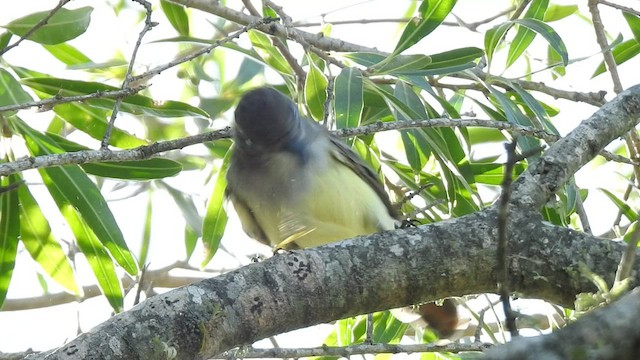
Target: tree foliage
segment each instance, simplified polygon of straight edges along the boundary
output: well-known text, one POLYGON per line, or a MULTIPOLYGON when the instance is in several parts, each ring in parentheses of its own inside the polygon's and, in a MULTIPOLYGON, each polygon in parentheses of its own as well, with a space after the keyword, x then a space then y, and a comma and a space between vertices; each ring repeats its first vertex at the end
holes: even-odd
MULTIPOLYGON (((184 218, 184 248, 188 258, 176 267, 193 268, 194 257, 202 269, 214 265, 230 217, 224 204, 225 172, 232 147, 227 126, 236 101, 247 90, 267 83, 296 99, 302 113, 334 130, 379 173, 407 222, 420 226, 481 214, 489 208, 505 215, 492 225, 507 232, 513 212, 524 209, 509 205, 533 206, 535 211, 525 213, 559 227, 592 234, 592 222, 603 202, 619 214, 593 226, 612 230, 599 241, 622 237, 634 250, 638 243, 636 205, 640 138, 623 117, 638 115, 623 97, 615 103, 627 111, 607 128, 582 138, 591 145, 578 160, 566 161, 566 175, 550 182, 550 192, 525 190, 531 173, 544 188, 545 149, 572 151, 570 146, 557 145, 577 123, 576 113, 592 114, 640 79, 630 66, 640 52, 640 18, 637 10, 591 0, 588 8, 542 0, 496 2, 505 7, 487 18, 468 23, 478 5, 470 1, 430 0, 403 3, 397 19, 331 20, 329 14, 319 24, 289 16, 286 8, 268 0, 258 9, 249 1, 229 3, 198 0, 114 1, 81 7, 63 0, 57 6, 9 19, 0 33, 0 120, 3 132, 0 171, 0 308, 21 309, 15 300, 7 297, 16 263, 31 259, 39 265, 45 299, 53 282, 71 296, 60 296, 60 303, 90 296, 78 280, 75 253, 84 255, 100 292, 116 312, 127 311, 125 293, 137 283, 138 293, 153 294, 150 247, 159 242, 179 241, 151 235, 157 196, 168 196, 184 218), (144 201, 146 212, 125 215, 145 227, 140 240, 124 233, 108 197, 106 184, 131 192, 130 201, 144 201), (129 35, 107 59, 95 60, 96 19, 111 10, 115 27, 125 26, 129 35), (591 174, 619 172, 618 182, 600 190, 581 185, 574 173, 598 153, 598 159, 586 165, 591 174), (334 35, 344 25, 361 32, 383 25, 398 30, 383 43, 350 34, 348 41, 334 35), (187 180, 191 187, 207 189, 207 199, 177 188, 170 178, 187 180), (590 33, 590 51, 571 52, 582 39, 571 32, 574 27, 590 33), (609 32, 599 8, 625 26, 621 35, 609 32), (507 199, 511 174, 516 178, 515 200, 507 199), (34 66, 26 58, 36 54, 47 59, 44 65, 34 66), (594 77, 615 95, 587 85, 594 77), (51 213, 65 220, 64 230, 52 222, 51 213), (566 81, 584 81, 572 89, 566 81), (514 145, 507 153, 501 143, 514 145), (123 273, 136 280, 123 280, 123 273), (374 43, 374 48, 357 42, 374 43)), ((585 312, 612 301, 627 289, 635 251, 622 262, 614 285, 611 273, 593 273, 594 263, 575 271, 596 289, 573 304, 557 294, 529 291, 513 278, 518 257, 508 235, 497 240, 496 267, 484 267, 501 285, 492 289, 466 279, 467 290, 434 288, 436 294, 474 299, 478 292, 500 292, 507 303, 510 283, 525 294, 585 312)), ((396 343, 413 330, 385 312, 375 313, 374 342, 396 343)), ((326 345, 353 345, 365 339, 363 316, 337 321, 336 331, 325 340, 326 345)), ((147 353, 180 358, 215 355, 184 353, 160 340, 147 353)), ((364 303, 345 315, 385 309, 364 303)), ((416 274, 438 284, 439 270, 416 274)), ((415 335, 417 343, 434 341, 433 332, 415 335)), ((562 322, 575 319, 578 314, 569 309, 562 312, 562 322)), ((573 297, 587 288, 566 285, 573 297)), ((466 273, 464 260, 450 270, 466 273)), ((469 309, 479 319, 489 309, 469 309)), ((484 329, 496 344, 497 330, 484 329)), ((572 138, 576 155, 584 144, 572 138)), ((449 351, 469 350, 463 346, 442 349, 449 351)), ((396 298, 394 306, 409 305, 396 298)), ((553 254, 571 257, 560 249, 553 254)), ((209 344, 207 349, 228 350, 209 344)))

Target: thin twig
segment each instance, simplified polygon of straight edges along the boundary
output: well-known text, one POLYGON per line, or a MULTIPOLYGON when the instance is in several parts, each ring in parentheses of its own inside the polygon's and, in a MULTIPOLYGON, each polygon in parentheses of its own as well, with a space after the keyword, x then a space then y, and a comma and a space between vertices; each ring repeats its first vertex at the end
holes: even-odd
POLYGON ((607 69, 611 75, 614 87, 614 91, 617 95, 624 90, 620 80, 615 60, 609 46, 604 29, 604 26, 597 6, 599 1, 600 0, 588 0, 588 6, 592 16, 592 20, 597 42, 602 51, 605 63, 606 63, 607 69))
MULTIPOLYGON (((131 76, 138 51, 141 45, 143 37, 157 24, 151 21, 152 8, 150 3, 144 0, 132 0, 144 6, 146 12, 145 25, 139 34, 133 50, 121 89, 127 89, 132 80, 131 76)), ((123 100, 122 98, 117 98, 113 108, 112 113, 105 130, 101 144, 101 149, 108 149, 110 139, 116 118, 123 100)))
POLYGON ((124 98, 137 93, 146 88, 148 86, 142 85, 124 89, 111 91, 99 92, 83 95, 71 96, 63 97, 58 95, 38 101, 12 105, 0 106, 0 113, 5 112, 37 107, 39 111, 48 111, 56 105, 74 102, 80 102, 88 100, 106 98, 124 98))
POLYGON ((65 5, 72 0, 60 0, 58 4, 51 10, 50 10, 48 14, 32 27, 24 36, 19 38, 16 42, 8 46, 3 49, 0 49, 0 57, 6 53, 13 48, 17 47, 21 42, 28 38, 36 31, 45 25, 46 25, 49 20, 65 5))
MULTIPOLYGON (((505 15, 506 15, 512 11, 516 10, 516 6, 513 5, 508 8, 496 14, 481 20, 475 22, 467 23, 460 18, 454 14, 457 21, 457 25, 461 26, 473 32, 477 32, 478 27, 489 23, 505 15)), ((442 24, 446 26, 447 22, 444 22, 442 24)))
POLYGON ((272 22, 276 19, 267 18, 259 19, 245 26, 241 29, 224 38, 215 41, 210 45, 202 48, 190 54, 154 68, 142 74, 132 77, 131 82, 135 83, 142 82, 146 79, 156 75, 168 69, 191 60, 211 51, 216 48, 235 39, 240 37, 240 35, 258 27, 272 22))
MULTIPOLYGON (((268 0, 264 0, 264 4, 274 10, 283 21, 287 35, 283 37, 285 39, 275 38, 273 43, 280 51, 296 75, 297 79, 296 83, 297 83, 298 90, 303 90, 307 74, 304 70, 298 63, 297 59, 292 55, 286 43, 286 39, 288 38, 288 29, 292 28, 292 18, 285 13, 282 7, 268 0)), ((309 45, 304 41, 299 43, 307 49, 309 45)))
MULTIPOLYGON (((213 141, 230 137, 230 128, 213 131, 177 139, 159 142, 130 149, 113 151, 107 150, 86 150, 57 154, 52 154, 25 158, 10 162, 0 164, 0 176, 5 176, 27 170, 32 169, 75 164, 80 165, 88 163, 113 162, 147 159, 156 154, 210 141, 213 141)), ((340 129, 332 132, 338 137, 349 137, 372 134, 377 132, 417 128, 446 127, 482 127, 503 130, 519 135, 526 135, 541 138, 547 141, 556 141, 558 137, 543 130, 526 127, 501 121, 477 119, 457 119, 439 118, 385 123, 379 122, 356 128, 340 129)), ((633 164, 629 159, 613 154, 602 152, 599 154, 611 161, 617 161, 629 164, 633 164)))
POLYGON ((445 345, 423 344, 359 344, 342 347, 331 347, 327 346, 312 348, 291 348, 259 349, 251 347, 231 350, 224 352, 213 359, 257 358, 296 358, 318 356, 338 356, 348 358, 352 355, 369 354, 378 354, 389 353, 393 354, 402 353, 447 352, 455 353, 473 351, 482 351, 494 346, 488 343, 460 344, 455 343, 445 345))
POLYGON ((504 308, 506 326, 512 338, 519 336, 516 324, 516 317, 511 307, 508 280, 509 282, 509 272, 507 248, 508 237, 507 233, 508 221, 508 205, 510 200, 511 190, 511 186, 513 179, 513 170, 516 164, 516 155, 517 137, 509 143, 505 144, 505 148, 507 152, 507 157, 502 184, 502 189, 499 200, 497 221, 498 239, 496 256, 497 258, 496 267, 498 291, 504 308))
POLYGON ((615 8, 635 15, 640 17, 640 11, 636 10, 632 8, 617 4, 604 0, 597 1, 601 4, 615 8))

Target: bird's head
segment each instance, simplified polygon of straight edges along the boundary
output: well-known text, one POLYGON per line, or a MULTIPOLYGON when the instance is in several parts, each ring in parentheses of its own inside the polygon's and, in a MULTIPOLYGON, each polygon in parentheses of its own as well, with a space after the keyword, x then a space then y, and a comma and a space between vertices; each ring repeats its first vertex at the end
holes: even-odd
POLYGON ((294 136, 300 122, 296 105, 287 97, 275 89, 267 87, 262 87, 247 92, 241 99, 235 111, 235 121, 233 129, 233 136, 238 146, 246 150, 267 150, 280 147, 294 136))

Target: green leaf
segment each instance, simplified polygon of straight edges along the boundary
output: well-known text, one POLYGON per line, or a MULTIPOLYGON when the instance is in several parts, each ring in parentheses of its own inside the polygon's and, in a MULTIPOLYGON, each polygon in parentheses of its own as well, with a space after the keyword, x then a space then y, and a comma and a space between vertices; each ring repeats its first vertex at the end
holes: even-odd
POLYGON ((264 67, 262 62, 258 62, 249 57, 245 57, 242 61, 236 77, 232 80, 236 87, 240 87, 244 85, 251 80, 257 75, 264 71, 264 67))
POLYGON ((195 249, 197 243, 198 237, 198 236, 189 226, 185 226, 184 237, 186 253, 186 257, 187 261, 190 259, 195 249))
MULTIPOLYGON (((33 101, 33 98, 23 89, 21 85, 7 70, 0 68, 0 106, 16 105, 33 101)), ((3 113, 3 116, 9 116, 16 113, 16 111, 3 113)))
MULTIPOLYGON (((489 185, 493 185, 500 186, 504 178, 504 164, 496 163, 471 163, 470 166, 474 174, 474 177, 477 182, 489 185)), ((517 163, 515 166, 515 173, 517 177, 520 174, 526 169, 525 165, 521 163, 517 163)))
MULTIPOLYGON (((210 116, 206 112, 198 108, 182 102, 172 101, 169 100, 160 102, 151 98, 136 94, 123 99, 120 110, 126 112, 136 115, 147 115, 163 117, 180 117, 187 116, 208 118, 210 116)), ((23 84, 43 93, 54 96, 73 96, 90 94, 109 91, 116 91, 121 89, 98 82, 88 82, 47 77, 41 78, 27 78, 20 80, 23 84)), ((87 100, 85 102, 91 105, 111 111, 116 100, 103 98, 87 100)))
MULTIPOLYGON (((612 54, 614 58, 616 64, 619 65, 634 57, 640 53, 640 43, 634 39, 630 39, 619 44, 615 46, 612 50, 612 54)), ((591 78, 593 78, 605 72, 606 70, 605 64, 603 60, 597 68, 591 78)))
MULTIPOLYGON (((424 167, 431 152, 430 146, 427 142, 423 133, 423 129, 410 129, 400 131, 401 137, 409 164, 415 172, 420 172, 424 167)), ((424 119, 428 118, 423 106, 418 97, 413 91, 410 86, 403 82, 397 82, 394 91, 394 96, 401 101, 409 106, 424 119)), ((397 120, 400 121, 413 120, 405 116, 402 112, 398 112, 396 109, 392 109, 397 120)))
POLYGON ((327 96, 327 89, 328 81, 320 69, 316 66, 314 62, 309 59, 309 69, 305 83, 305 100, 310 113, 314 119, 319 121, 324 119, 324 109, 327 96))
POLYGON ((394 344, 399 343, 403 336, 409 325, 398 320, 393 316, 390 311, 386 311, 382 312, 374 313, 374 323, 373 340, 375 343, 394 344))
POLYGON ((81 291, 77 284, 73 270, 65 253, 60 245, 53 236, 48 222, 27 186, 21 186, 18 190, 18 194, 20 201, 20 210, 21 240, 27 250, 31 256, 42 268, 49 276, 69 292, 77 295, 81 295, 81 291))
POLYGON ((293 77, 293 71, 284 57, 276 47, 271 42, 268 36, 256 30, 249 30, 248 35, 254 47, 265 63, 281 74, 284 75, 285 79, 293 77))
MULTIPOLYGON (((20 234, 20 224, 18 194, 16 190, 13 190, 0 193, 0 309, 4 302, 12 277, 20 234)), ((20 181, 17 176, 13 175, 12 176, 3 178, 0 183, 4 187, 17 185, 20 181)))
POLYGON ((341 73, 336 77, 334 85, 334 107, 336 119, 336 125, 338 129, 347 128, 351 128, 359 126, 364 104, 363 97, 363 80, 362 75, 358 69, 350 67, 342 69, 341 73))
POLYGON ((420 19, 414 19, 408 22, 393 52, 395 56, 415 44, 438 27, 454 7, 456 0, 423 0, 419 8, 420 19))
POLYGON ((216 253, 225 230, 228 217, 224 207, 226 183, 226 174, 230 161, 231 151, 228 151, 223 160, 222 165, 218 171, 214 183, 214 187, 208 202, 207 207, 206 214, 203 222, 202 233, 203 244, 205 249, 205 257, 200 267, 206 266, 216 253))
POLYGON ((8 45, 12 36, 13 35, 9 32, 4 32, 0 33, 0 51, 6 48, 8 45))
POLYGON ((145 180, 160 179, 176 175, 182 171, 182 164, 173 160, 161 158, 151 158, 153 159, 118 162, 108 162, 83 164, 81 167, 90 174, 107 178, 112 178, 132 180, 145 180))
POLYGON ((61 43, 54 45, 43 45, 44 48, 51 54, 59 60, 68 66, 74 66, 87 64, 91 64, 94 62, 92 60, 77 49, 67 43, 61 43))
MULTIPOLYGON (((27 38, 38 43, 51 45, 66 42, 79 36, 85 32, 89 26, 91 13, 94 9, 90 7, 83 7, 78 9, 70 10, 62 8, 55 13, 47 22, 27 38)), ((23 37, 37 24, 44 18, 49 15, 50 11, 40 11, 15 20, 5 26, 10 32, 18 36, 23 37)))
POLYGON ((541 21, 534 19, 519 19, 512 21, 515 23, 526 27, 534 31, 544 37, 552 48, 559 54, 561 58, 564 65, 568 65, 568 53, 565 45, 563 41, 553 28, 541 21))
POLYGON ((602 191, 613 203, 619 210, 627 219, 628 221, 633 222, 638 220, 638 213, 635 211, 625 202, 608 190, 603 188, 598 188, 598 190, 602 191))
POLYGON ((394 56, 388 61, 379 63, 380 66, 373 65, 371 70, 378 74, 396 74, 411 73, 417 70, 421 70, 433 62, 430 56, 422 55, 397 55, 399 56, 394 56))
POLYGON ((635 40, 640 43, 640 17, 634 14, 627 12, 623 11, 623 15, 630 29, 631 30, 635 40))
POLYGON ((101 242, 97 239, 95 234, 71 204, 67 203, 60 207, 62 213, 69 225, 74 235, 78 247, 86 258, 94 274, 102 292, 116 313, 122 311, 123 307, 123 291, 111 257, 101 242))
POLYGON ((201 232, 203 220, 199 214, 197 209, 191 196, 180 191, 170 186, 164 182, 162 181, 156 183, 166 189, 180 209, 187 224, 198 236, 202 236, 201 232))
MULTIPOLYGON (((45 184, 61 211, 67 206, 72 206, 81 216, 100 241, 110 252, 114 259, 131 275, 136 275, 138 271, 136 263, 125 242, 124 238, 112 213, 98 188, 78 166, 74 165, 63 166, 38 169, 45 184)), ((65 152, 51 137, 36 131, 19 119, 14 119, 13 123, 17 130, 24 138, 30 153, 35 156, 59 153, 65 152)))
POLYGON ((161 0, 160 2, 162 10, 169 21, 174 28, 180 35, 187 36, 189 35, 189 18, 186 11, 184 7, 166 0, 161 0))
POLYGON ((547 111, 538 100, 533 97, 530 93, 525 90, 516 82, 509 81, 505 81, 506 84, 515 90, 526 106, 529 109, 534 113, 539 123, 535 128, 542 128, 547 131, 551 133, 560 136, 559 132, 550 120, 547 111))
POLYGON ((549 45, 547 47, 547 65, 555 65, 551 74, 554 80, 558 78, 558 76, 566 76, 566 69, 564 65, 556 65, 561 63, 562 60, 557 52, 549 45))
MULTIPOLYGON (((507 120, 512 123, 528 127, 533 126, 531 120, 521 112, 517 105, 504 94, 490 86, 488 86, 491 93, 505 112, 507 120)), ((530 136, 522 136, 518 138, 518 144, 522 152, 528 152, 540 146, 540 140, 537 139, 530 136)), ((529 160, 536 159, 539 155, 529 157, 529 160)))
MULTIPOLYGON (((108 117, 109 111, 80 103, 73 102, 71 103, 61 104, 54 106, 54 111, 61 119, 95 139, 102 140, 107 127, 108 117)), ((148 145, 147 141, 136 137, 117 127, 112 127, 112 131, 109 143, 119 148, 127 149, 143 145, 148 145)))
POLYGON ((496 26, 490 29, 485 33, 484 42, 485 51, 487 55, 488 62, 491 63, 493 56, 498 45, 502 40, 507 31, 514 25, 510 22, 506 22, 496 26))
POLYGON ((144 268, 147 264, 147 259, 148 255, 151 236, 151 227, 153 210, 152 201, 153 190, 150 187, 147 193, 148 197, 143 232, 138 259, 138 265, 140 269, 144 268))
MULTIPOLYGON (((522 54, 531 43, 537 34, 526 27, 519 26, 516 35, 511 43, 507 59, 507 67, 513 64, 522 54)), ((534 19, 541 20, 544 16, 544 14, 548 6, 548 0, 533 0, 524 16, 525 19, 534 19)))
POLYGON ((465 47, 430 55, 431 63, 420 71, 414 72, 415 74, 424 76, 443 75, 461 71, 476 66, 475 60, 478 59, 484 55, 483 50, 475 47, 465 47))
POLYGON ((577 12, 578 12, 578 5, 565 5, 551 4, 546 11, 544 15, 543 22, 551 22, 555 21, 560 20, 577 12))

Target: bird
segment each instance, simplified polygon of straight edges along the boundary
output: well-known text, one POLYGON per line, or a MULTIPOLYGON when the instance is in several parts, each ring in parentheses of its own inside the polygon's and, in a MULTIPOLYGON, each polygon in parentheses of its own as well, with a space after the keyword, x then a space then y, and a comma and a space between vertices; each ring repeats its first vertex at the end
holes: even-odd
MULTIPOLYGON (((282 93, 271 87, 260 87, 244 93, 235 110, 232 131, 234 146, 226 176, 227 182, 226 196, 233 205, 244 231, 251 237, 275 250, 293 250, 318 246, 358 236, 394 229, 398 225, 399 211, 391 202, 378 175, 350 148, 340 139, 334 136, 322 125, 301 115, 296 104, 282 93)), ((425 315, 407 308, 391 310, 394 315, 404 322, 416 322, 416 317, 435 320, 444 309, 428 306, 425 315), (439 313, 432 316, 429 312, 439 313)), ((445 335, 450 333, 449 328, 457 323, 456 313, 447 307, 445 319, 436 321, 446 325, 436 331, 445 335)))
POLYGON ((231 130, 235 149, 231 156, 227 176, 227 195, 239 217, 244 230, 249 236, 273 248, 283 250, 313 247, 353 237, 395 228, 399 212, 391 203, 377 174, 340 139, 330 134, 325 127, 299 114, 297 105, 282 93, 272 87, 260 87, 244 93, 235 110, 235 121, 231 130))

